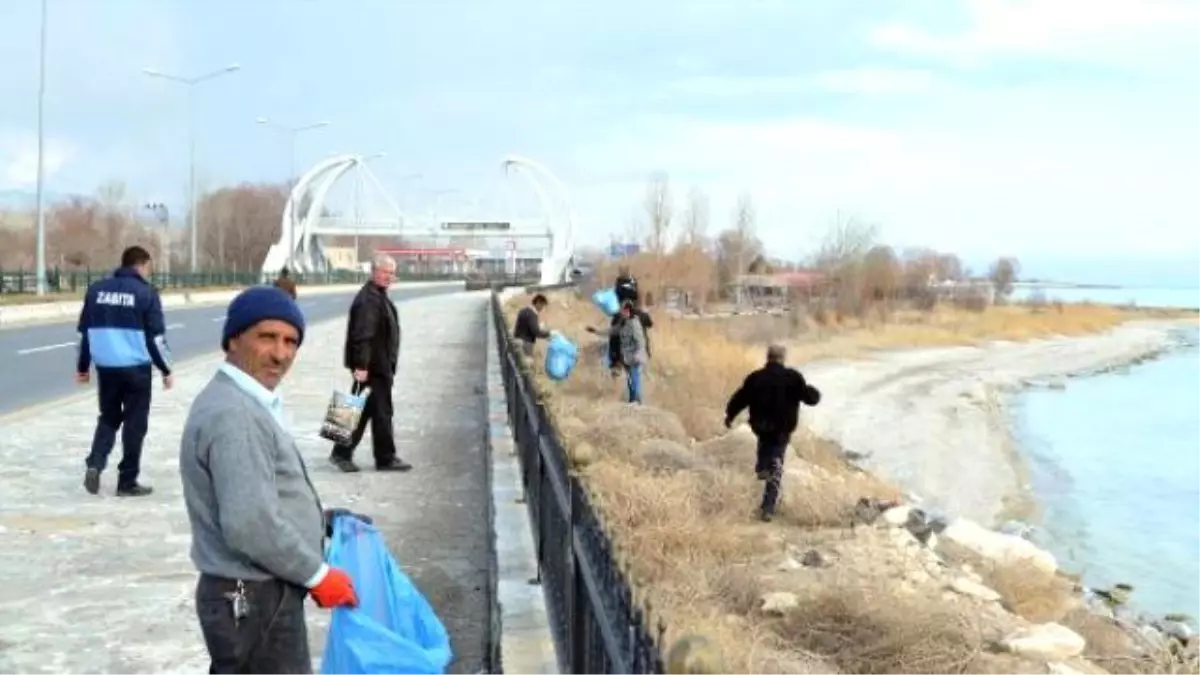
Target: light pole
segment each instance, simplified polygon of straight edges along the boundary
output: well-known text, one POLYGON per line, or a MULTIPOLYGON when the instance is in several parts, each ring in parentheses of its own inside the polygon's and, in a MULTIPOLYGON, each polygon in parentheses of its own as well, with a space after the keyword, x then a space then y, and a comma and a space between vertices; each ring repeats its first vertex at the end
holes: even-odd
POLYGON ((298 126, 294 126, 278 123, 264 117, 259 117, 255 120, 257 124, 264 125, 284 132, 289 135, 290 153, 289 176, 289 180, 295 180, 296 138, 302 132, 330 126, 331 122, 326 120, 320 121, 305 125, 298 126))
POLYGON ((169 211, 167 206, 162 203, 149 203, 143 207, 153 213, 158 221, 162 228, 160 235, 160 243, 163 253, 163 273, 169 277, 171 269, 170 233, 169 230, 169 211))
POLYGON ((41 296, 46 293, 45 241, 44 184, 44 107, 46 56, 47 0, 42 0, 41 9, 38 102, 37 124, 38 130, 37 153, 36 200, 37 221, 36 244, 36 295, 41 296))
MULTIPOLYGON (((260 125, 264 125, 287 133, 289 138, 289 185, 294 186, 296 179, 295 169, 296 157, 296 140, 298 135, 303 132, 328 126, 332 123, 325 120, 299 126, 292 126, 274 122, 264 117, 258 117, 255 122, 260 125)), ((295 233, 294 228, 289 231, 289 246, 287 258, 287 266, 292 266, 295 247, 295 233)))
POLYGON ((194 275, 198 270, 197 245, 197 209, 195 185, 195 130, 194 85, 240 70, 240 65, 235 62, 223 68, 193 77, 186 77, 167 74, 152 68, 144 68, 143 73, 149 76, 160 78, 185 85, 187 89, 189 152, 189 196, 190 208, 189 221, 191 245, 190 258, 190 268, 194 275))

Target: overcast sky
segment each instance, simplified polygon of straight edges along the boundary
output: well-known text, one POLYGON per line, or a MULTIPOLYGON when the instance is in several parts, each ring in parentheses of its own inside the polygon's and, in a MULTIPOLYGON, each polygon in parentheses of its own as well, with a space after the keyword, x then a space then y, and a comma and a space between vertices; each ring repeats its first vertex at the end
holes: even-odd
MULTIPOLYGON (((122 179, 135 197, 183 203, 187 176, 185 90, 140 73, 145 66, 192 76, 238 61, 243 70, 196 88, 201 175, 209 183, 283 179, 288 172, 288 147, 281 135, 254 124, 259 115, 296 124, 328 119, 332 126, 300 136, 297 161, 305 167, 334 151, 387 152, 376 173, 410 209, 426 208, 443 189, 445 211, 476 198, 496 210, 509 192, 520 210, 530 210, 528 188, 500 174, 500 161, 508 152, 530 156, 550 167, 570 189, 585 243, 605 243, 637 214, 647 174, 666 170, 680 202, 693 184, 710 194, 715 229, 727 225, 738 193, 748 191, 758 204, 759 232, 772 252, 791 257, 807 251, 839 210, 878 223, 890 243, 954 249, 972 260, 1010 253, 1029 260, 1184 260, 1193 278, 1200 249, 1200 0, 897 0, 885 2, 794 0, 656 2, 317 0, 49 0, 46 185, 53 192, 92 192, 102 180, 122 179)), ((0 0, 0 189, 32 189, 35 174, 38 0, 0 0)))

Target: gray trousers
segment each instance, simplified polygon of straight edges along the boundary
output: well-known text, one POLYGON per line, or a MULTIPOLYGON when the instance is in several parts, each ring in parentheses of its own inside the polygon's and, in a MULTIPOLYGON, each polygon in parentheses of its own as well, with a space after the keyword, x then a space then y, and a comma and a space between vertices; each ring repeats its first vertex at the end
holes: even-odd
POLYGON ((197 614, 211 662, 209 673, 313 673, 309 649, 304 609, 307 592, 304 588, 278 580, 244 582, 244 592, 249 610, 246 617, 236 621, 228 594, 236 591, 237 581, 201 574, 195 593, 197 614))

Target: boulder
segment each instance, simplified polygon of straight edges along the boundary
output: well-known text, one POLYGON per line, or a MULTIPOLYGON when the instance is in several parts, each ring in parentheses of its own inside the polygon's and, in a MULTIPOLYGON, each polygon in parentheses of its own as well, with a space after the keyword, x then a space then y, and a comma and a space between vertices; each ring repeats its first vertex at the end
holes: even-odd
POLYGON ((966 577, 956 577, 948 584, 951 589, 963 595, 977 598, 989 602, 994 601, 998 601, 1001 597, 999 593, 984 585, 966 577))
POLYGON ((788 592, 772 592, 766 594, 761 597, 761 609, 764 614, 779 616, 784 616, 790 611, 798 607, 799 600, 796 594, 788 592))
POLYGON ((905 526, 909 519, 913 507, 906 505, 899 505, 884 511, 880 516, 879 520, 888 525, 894 527, 901 527, 905 526))
POLYGON ((963 547, 992 562, 1003 565, 1025 563, 1051 576, 1057 571, 1057 564, 1053 555, 1021 537, 992 531, 969 520, 960 518, 949 524, 943 531, 941 536, 963 547))
POLYGON ((1017 655, 1045 661, 1061 661, 1075 657, 1082 653, 1086 645, 1084 638, 1067 627, 1052 622, 1034 625, 1018 630, 1003 639, 1000 644, 1005 650, 1017 655))

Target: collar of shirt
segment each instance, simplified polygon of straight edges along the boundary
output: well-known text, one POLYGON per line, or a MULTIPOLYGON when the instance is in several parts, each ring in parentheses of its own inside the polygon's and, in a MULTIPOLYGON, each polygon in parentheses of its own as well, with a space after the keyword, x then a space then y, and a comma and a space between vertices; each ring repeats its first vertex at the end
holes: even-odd
POLYGON ((283 417, 283 401, 281 395, 265 388, 251 376, 232 364, 226 362, 219 367, 219 371, 227 376, 244 392, 263 406, 272 416, 282 429, 286 429, 283 417))

